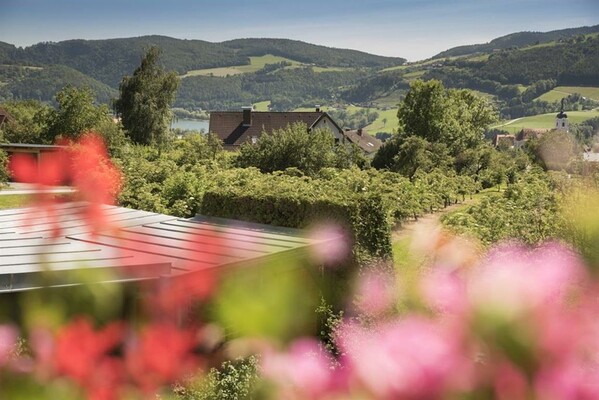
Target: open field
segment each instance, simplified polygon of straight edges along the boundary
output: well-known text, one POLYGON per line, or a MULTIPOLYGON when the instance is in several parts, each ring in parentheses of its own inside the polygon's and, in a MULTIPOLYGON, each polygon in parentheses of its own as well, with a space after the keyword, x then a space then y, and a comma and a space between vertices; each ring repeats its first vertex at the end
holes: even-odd
POLYGON ((407 73, 403 76, 406 80, 410 82, 414 80, 416 80, 422 77, 427 71, 425 70, 417 70, 419 71, 415 71, 407 73))
POLYGON ((397 112, 397 108, 391 108, 393 109, 385 110, 375 109, 373 110, 379 113, 378 118, 369 125, 365 127, 366 131, 370 134, 374 136, 378 132, 387 132, 391 133, 397 130, 398 125, 397 112))
POLYGON ((271 101, 261 101, 263 102, 258 102, 253 104, 255 112, 256 111, 269 111, 269 107, 271 103, 271 101))
POLYGON ((599 87, 587 87, 565 86, 558 86, 552 90, 542 95, 534 100, 540 100, 550 102, 560 101, 562 98, 574 93, 578 93, 585 97, 593 99, 599 101, 599 87))
MULTIPOLYGON (((293 65, 284 67, 288 69, 310 66, 305 64, 283 57, 268 54, 263 56, 250 56, 250 65, 243 65, 224 67, 212 68, 188 71, 188 72, 180 77, 184 78, 192 76, 206 76, 225 77, 230 75, 234 75, 246 73, 252 73, 261 69, 267 64, 272 64, 284 61, 291 63, 293 65)), ((313 70, 318 73, 323 72, 334 72, 351 70, 353 68, 345 67, 326 67, 312 66, 313 70)))
MULTIPOLYGON (((555 122, 555 117, 557 113, 548 113, 539 115, 521 118, 495 125, 490 128, 498 128, 512 133, 516 133, 524 128, 541 129, 553 129, 555 122)), ((592 110, 588 111, 568 111, 567 113, 570 123, 579 123, 594 117, 599 117, 599 110, 592 110)))
POLYGON ((295 66, 303 65, 296 61, 286 58, 268 54, 264 56, 254 56, 250 57, 250 65, 243 65, 226 67, 212 68, 188 71, 186 74, 181 76, 181 78, 200 75, 207 76, 211 76, 224 77, 228 75, 232 75, 255 72, 263 68, 267 64, 272 64, 284 61, 290 62, 290 63, 295 66))

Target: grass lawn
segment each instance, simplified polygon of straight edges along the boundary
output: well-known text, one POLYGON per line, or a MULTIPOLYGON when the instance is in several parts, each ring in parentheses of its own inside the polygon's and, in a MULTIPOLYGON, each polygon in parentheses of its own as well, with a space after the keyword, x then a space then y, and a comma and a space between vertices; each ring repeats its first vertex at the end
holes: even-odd
MULTIPOLYGON (((518 133, 522 128, 545 129, 552 129, 555 123, 555 119, 557 112, 545 114, 521 118, 502 123, 492 126, 492 128, 498 128, 513 133, 518 133)), ((579 123, 595 117, 599 117, 599 110, 591 110, 587 111, 567 111, 568 119, 570 123, 579 123)))
POLYGON ((545 93, 534 100, 540 100, 550 102, 560 101, 563 98, 569 95, 574 93, 578 93, 585 97, 593 99, 599 101, 599 87, 586 87, 564 86, 558 86, 550 91, 545 93))
POLYGON ((17 194, 13 195, 0 195, 0 209, 16 208, 21 207, 28 205, 29 201, 32 197, 29 195, 22 195, 17 194))

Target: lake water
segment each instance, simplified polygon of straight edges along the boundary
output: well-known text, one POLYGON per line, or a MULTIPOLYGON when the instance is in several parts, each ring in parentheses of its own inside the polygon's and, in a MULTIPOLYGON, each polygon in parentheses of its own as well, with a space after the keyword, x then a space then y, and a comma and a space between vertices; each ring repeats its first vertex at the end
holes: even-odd
POLYGON ((184 119, 180 118, 171 124, 171 128, 174 129, 192 130, 208 132, 209 126, 209 120, 200 120, 184 119))

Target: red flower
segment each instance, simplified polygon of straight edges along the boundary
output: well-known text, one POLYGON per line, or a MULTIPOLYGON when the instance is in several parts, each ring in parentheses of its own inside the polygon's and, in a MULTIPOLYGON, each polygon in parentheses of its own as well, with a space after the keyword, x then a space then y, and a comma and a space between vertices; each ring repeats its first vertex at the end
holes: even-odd
POLYGON ((64 326, 58 333, 56 340, 55 357, 54 361, 57 373, 66 375, 85 388, 95 388, 99 376, 105 377, 111 375, 111 369, 116 368, 116 364, 106 354, 123 340, 124 326, 119 323, 112 323, 99 331, 95 331, 88 319, 79 318, 64 326))
POLYGON ((150 392, 163 385, 177 380, 184 374, 191 371, 197 364, 197 359, 191 353, 195 343, 193 331, 181 330, 171 324, 162 323, 149 326, 141 333, 140 337, 127 348, 126 362, 130 375, 143 391, 150 392))

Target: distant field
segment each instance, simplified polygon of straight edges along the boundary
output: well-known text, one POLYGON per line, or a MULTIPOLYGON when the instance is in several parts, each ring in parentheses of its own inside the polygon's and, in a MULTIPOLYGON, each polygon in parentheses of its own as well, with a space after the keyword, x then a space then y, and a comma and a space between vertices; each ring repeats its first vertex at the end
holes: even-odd
MULTIPOLYGON (((522 118, 510 121, 506 123, 494 125, 492 128, 497 128, 505 130, 511 133, 516 133, 524 128, 541 129, 553 129, 555 122, 556 113, 550 113, 548 114, 544 114, 522 118)), ((569 111, 567 112, 569 123, 579 123, 588 119, 596 117, 599 117, 599 110, 592 110, 590 111, 569 111)))
POLYGON ((268 55, 258 57, 254 56, 250 57, 250 65, 244 65, 236 66, 213 68, 203 69, 190 71, 180 77, 182 78, 201 75, 206 76, 211 76, 224 77, 230 75, 255 72, 263 68, 267 64, 272 64, 284 61, 290 62, 293 65, 302 65, 301 63, 287 58, 276 56, 268 54, 268 55))
POLYGON ((255 112, 256 111, 268 111, 271 103, 271 101, 264 101, 256 103, 253 104, 255 112))
POLYGON ((392 107, 397 109, 399 103, 402 98, 402 95, 405 95, 405 91, 396 90, 383 97, 377 98, 379 99, 374 100, 374 103, 382 108, 392 107))
POLYGON ((564 86, 558 86, 552 90, 542 95, 534 100, 540 100, 550 102, 560 101, 562 98, 574 93, 578 93, 585 97, 593 99, 599 101, 599 87, 586 87, 564 86))
MULTIPOLYGON (((301 107, 293 110, 291 111, 298 112, 311 112, 315 111, 315 107, 301 107)), ((331 110, 332 108, 328 106, 321 106, 321 111, 327 112, 331 110)))
POLYGON ((387 132, 392 133, 398 128, 397 108, 393 108, 388 110, 383 110, 375 109, 374 111, 379 112, 379 117, 371 124, 365 127, 367 132, 374 136, 378 132, 387 132), (386 121, 382 120, 386 119, 386 121))
POLYGON ((406 80, 411 82, 412 81, 420 78, 428 71, 424 70, 418 70, 420 71, 415 71, 407 73, 404 75, 403 76, 406 80))
POLYGON ((318 73, 323 72, 339 72, 351 70, 354 68, 346 67, 325 67, 313 66, 312 68, 314 72, 318 73))
MULTIPOLYGON (((268 54, 264 56, 254 56, 250 57, 250 64, 246 65, 212 68, 196 70, 192 70, 181 76, 183 78, 194 76, 208 76, 225 77, 230 75, 234 75, 246 73, 252 73, 261 69, 267 64, 272 64, 284 61, 291 63, 292 65, 284 68, 291 69, 309 66, 308 64, 304 64, 287 58, 268 54)), ((352 70, 352 68, 346 67, 326 67, 312 66, 313 71, 318 73, 325 72, 332 72, 352 70)))

